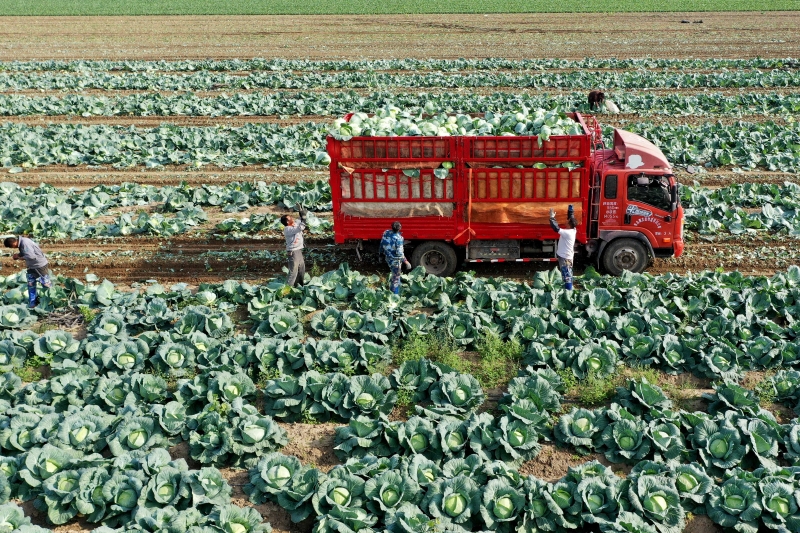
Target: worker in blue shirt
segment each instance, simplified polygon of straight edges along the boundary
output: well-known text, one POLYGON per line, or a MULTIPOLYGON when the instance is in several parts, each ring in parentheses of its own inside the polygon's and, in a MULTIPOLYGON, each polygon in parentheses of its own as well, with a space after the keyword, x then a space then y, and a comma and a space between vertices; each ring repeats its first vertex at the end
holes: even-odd
POLYGON ((400 233, 401 227, 400 222, 396 221, 392 224, 391 229, 384 231, 380 245, 380 252, 384 255, 391 272, 390 283, 390 289, 394 294, 399 294, 401 270, 403 265, 410 271, 411 265, 406 258, 404 254, 404 239, 400 233))

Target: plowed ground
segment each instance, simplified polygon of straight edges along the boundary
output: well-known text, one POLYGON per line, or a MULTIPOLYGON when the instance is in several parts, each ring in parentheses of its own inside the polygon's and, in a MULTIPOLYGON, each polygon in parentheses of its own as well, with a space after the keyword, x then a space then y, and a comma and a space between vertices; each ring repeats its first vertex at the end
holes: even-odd
POLYGON ((552 57, 576 59, 587 57, 799 57, 800 43, 795 34, 800 24, 800 12, 762 13, 754 12, 722 13, 536 14, 450 15, 313 16, 69 17, 0 17, 0 60, 59 59, 186 59, 267 57, 337 59, 413 57, 418 58, 456 58, 497 57, 513 58, 552 57))

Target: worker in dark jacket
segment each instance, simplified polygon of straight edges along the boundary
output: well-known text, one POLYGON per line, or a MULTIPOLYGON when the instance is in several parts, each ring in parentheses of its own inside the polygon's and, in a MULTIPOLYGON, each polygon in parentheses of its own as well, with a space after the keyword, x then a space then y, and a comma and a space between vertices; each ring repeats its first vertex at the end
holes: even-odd
POLYGON ((404 239, 400 233, 401 227, 400 222, 396 221, 392 224, 391 229, 384 231, 380 245, 380 252, 384 255, 391 272, 390 283, 390 289, 394 294, 399 294, 401 270, 403 265, 410 271, 411 266, 404 254, 404 239))
POLYGON ((50 272, 48 260, 37 243, 26 237, 21 236, 17 237, 9 237, 4 240, 4 246, 7 248, 16 248, 20 251, 12 256, 14 260, 25 260, 27 271, 27 281, 29 301, 29 308, 33 308, 38 305, 37 282, 46 288, 51 288, 50 272))
POLYGON ((574 248, 577 230, 576 229, 577 223, 574 214, 573 206, 569 204, 568 211, 568 220, 569 228, 560 228, 555 218, 555 211, 550 208, 550 224, 553 230, 559 234, 559 240, 556 255, 566 290, 573 290, 573 268, 574 248))
POLYGON ((304 244, 303 231, 306 227, 306 223, 305 219, 307 211, 301 207, 298 212, 301 221, 296 222, 291 215, 283 215, 280 220, 284 227, 284 233, 288 258, 288 271, 287 284, 292 287, 304 285, 305 267, 303 253, 304 244))

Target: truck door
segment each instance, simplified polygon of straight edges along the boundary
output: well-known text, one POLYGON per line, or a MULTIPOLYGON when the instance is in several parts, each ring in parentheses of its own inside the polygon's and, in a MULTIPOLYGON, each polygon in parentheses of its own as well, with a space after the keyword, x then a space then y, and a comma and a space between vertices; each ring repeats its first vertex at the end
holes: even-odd
POLYGON ((642 231, 651 243, 653 249, 673 249, 674 227, 676 218, 677 200, 674 188, 671 184, 669 175, 652 175, 644 173, 629 173, 625 179, 625 193, 627 201, 624 212, 623 223, 631 229, 636 229, 642 231))

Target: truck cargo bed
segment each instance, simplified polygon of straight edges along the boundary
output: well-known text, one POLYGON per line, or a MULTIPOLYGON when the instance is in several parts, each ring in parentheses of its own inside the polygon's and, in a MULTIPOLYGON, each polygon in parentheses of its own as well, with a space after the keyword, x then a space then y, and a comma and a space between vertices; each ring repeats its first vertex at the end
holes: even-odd
POLYGON ((578 239, 585 240, 584 212, 588 212, 588 196, 592 151, 591 136, 581 116, 575 112, 571 117, 582 125, 584 135, 554 136, 542 142, 535 136, 429 137, 354 137, 344 142, 328 137, 328 151, 331 156, 330 179, 334 209, 334 232, 337 243, 355 239, 378 239, 394 220, 402 221, 404 236, 408 239, 443 240, 459 244, 482 239, 551 239, 556 237, 549 225, 549 209, 556 209, 559 223, 566 224, 566 208, 573 204, 579 224, 578 239))

